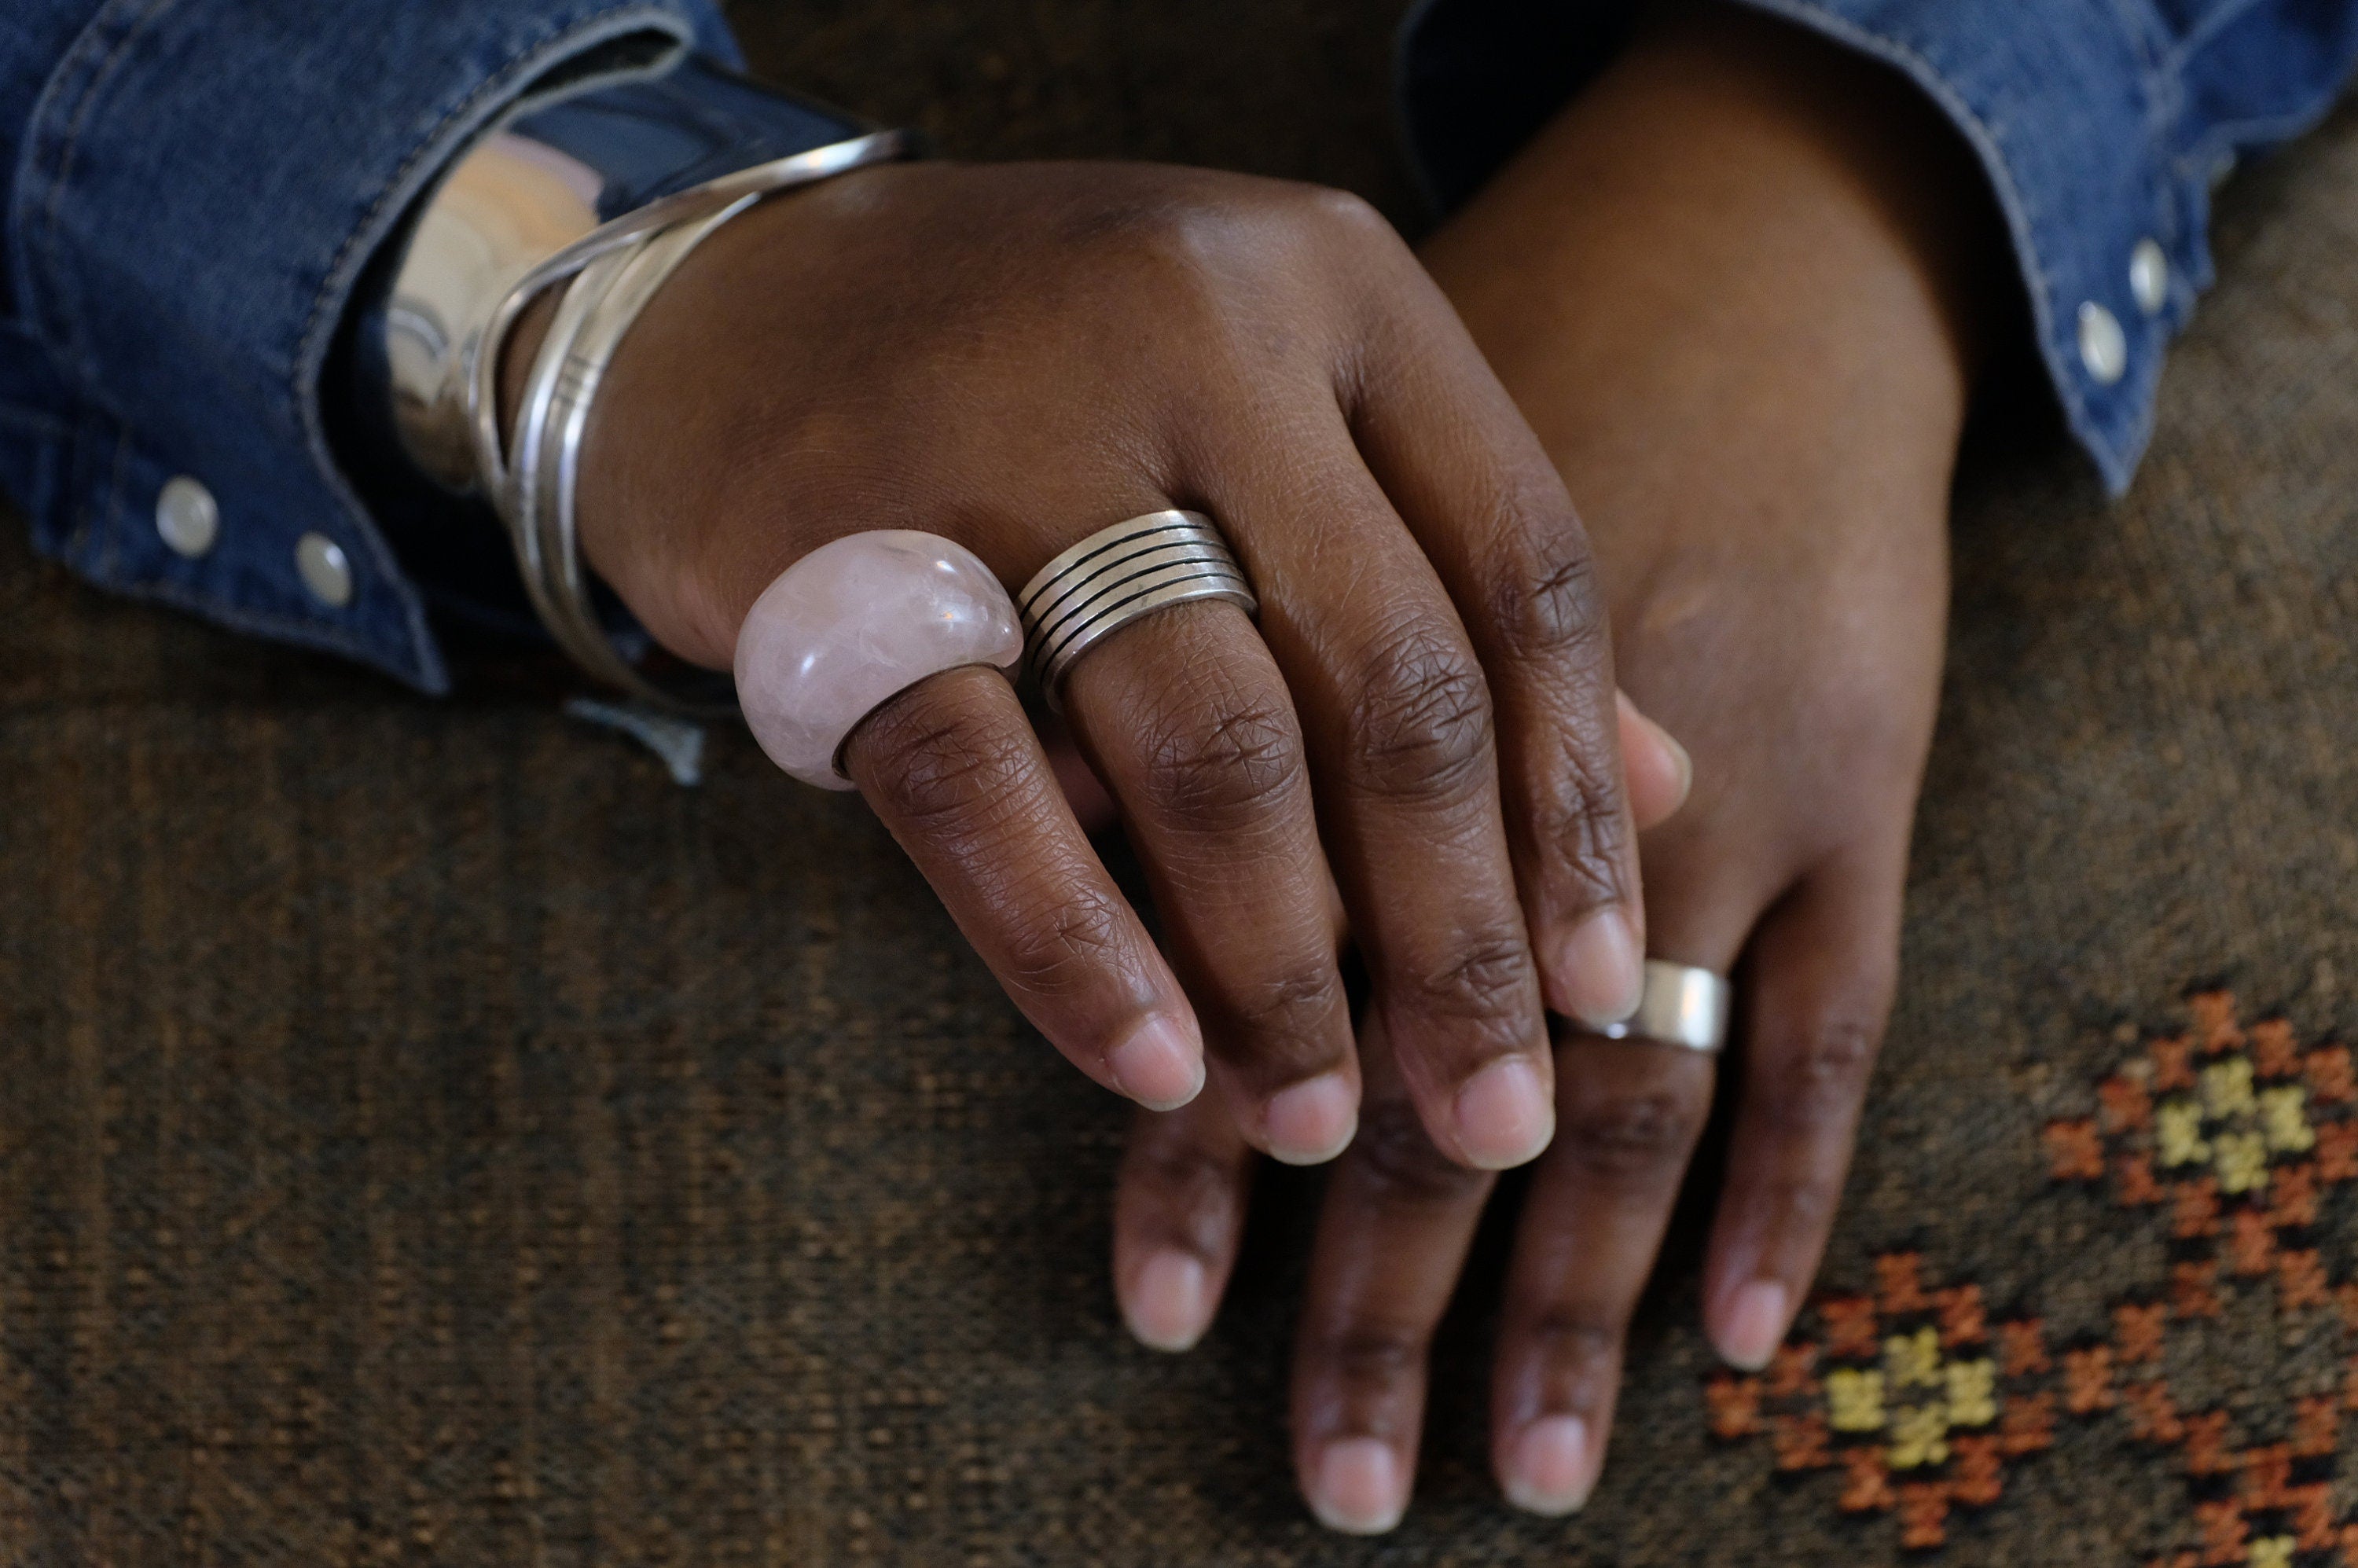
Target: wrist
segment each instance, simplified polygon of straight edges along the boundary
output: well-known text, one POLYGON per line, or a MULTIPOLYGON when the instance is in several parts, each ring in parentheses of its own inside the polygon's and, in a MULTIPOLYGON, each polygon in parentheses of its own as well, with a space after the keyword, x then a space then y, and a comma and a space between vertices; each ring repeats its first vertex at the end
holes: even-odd
POLYGON ((1429 244, 1425 259, 1580 493, 1594 492, 1597 467, 1696 460, 1721 439, 1786 439, 1806 416, 1852 456, 1909 468, 1911 483, 1943 494, 1972 379, 2006 300, 2001 227, 1967 148, 1918 91, 1880 66, 1796 27, 1729 6, 1700 4, 1659 16, 1609 73, 1574 103, 1429 244), (1683 442, 1661 422, 1667 410, 1709 441, 1683 442))

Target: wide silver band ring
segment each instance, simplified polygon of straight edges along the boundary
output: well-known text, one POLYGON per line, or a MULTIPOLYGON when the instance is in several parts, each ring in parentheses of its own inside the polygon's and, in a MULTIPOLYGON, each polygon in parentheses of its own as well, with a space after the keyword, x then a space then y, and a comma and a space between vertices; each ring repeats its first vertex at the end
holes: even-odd
POLYGON ((1637 1011, 1628 1021, 1595 1032, 1609 1039, 1650 1041, 1713 1054, 1725 1046, 1731 1010, 1732 988, 1726 979, 1707 968, 1650 958, 1645 964, 1642 999, 1637 1011))
POLYGON ((1093 534, 1052 558, 1025 586, 1015 600, 1026 634, 1026 662, 1052 708, 1060 708, 1063 679, 1082 654, 1118 630, 1157 611, 1198 600, 1224 600, 1253 614, 1258 601, 1238 561, 1209 517, 1195 512, 1162 511, 1126 520, 1093 534))

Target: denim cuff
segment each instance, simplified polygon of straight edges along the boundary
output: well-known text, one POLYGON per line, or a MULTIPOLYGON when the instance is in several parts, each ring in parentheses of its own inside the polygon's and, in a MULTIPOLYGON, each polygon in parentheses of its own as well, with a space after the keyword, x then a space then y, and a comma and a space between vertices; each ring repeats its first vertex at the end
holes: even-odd
POLYGON ((11 487, 30 514, 36 546, 107 589, 176 604, 233 627, 351 655, 429 692, 447 689, 448 676, 417 595, 329 447, 321 415, 321 373, 359 278, 416 200, 470 138, 541 84, 618 48, 640 61, 696 48, 734 52, 718 14, 700 0, 349 0, 325 12, 312 0, 108 0, 49 78, 27 127, 7 232, 18 317, 0 342, 0 406, 45 410, 42 428, 0 431, 11 487), (213 501, 213 527, 175 530, 158 505, 169 480, 192 478, 213 501), (344 592, 321 592, 320 560, 340 564, 344 592))
MULTIPOLYGON (((2207 235, 2210 191, 2240 150, 2293 135, 2321 115, 2358 53, 2358 5, 2343 0, 1737 0, 1887 63, 1925 92, 1974 149, 2004 215, 2030 307, 2038 350, 2070 427, 2115 494, 2126 488, 2151 434, 2155 393, 2167 347, 2213 276, 2207 235)), ((1430 194, 1444 208, 1462 199, 1611 59, 1626 39, 1638 3, 1531 5, 1525 0, 1423 0, 1402 27, 1401 82, 1407 135, 1430 194)))

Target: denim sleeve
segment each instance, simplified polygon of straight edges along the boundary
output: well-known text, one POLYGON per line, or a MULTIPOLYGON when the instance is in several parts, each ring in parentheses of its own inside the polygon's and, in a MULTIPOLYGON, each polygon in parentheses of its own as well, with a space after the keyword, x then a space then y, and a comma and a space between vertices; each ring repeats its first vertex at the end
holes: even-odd
POLYGON ((732 59, 734 45, 708 0, 4 0, 0 20, 0 121, 5 256, 0 270, 0 483, 28 516, 37 547, 104 589, 182 607, 230 626, 352 656, 431 692, 449 683, 417 591, 330 449, 321 410, 322 371, 359 278, 418 196, 472 135, 548 82, 693 49, 732 59), (159 500, 180 476, 202 485, 218 523, 200 541, 159 524, 159 500), (322 591, 319 561, 341 568, 322 591))
MULTIPOLYGON (((1964 137, 1984 168, 2007 224, 2031 308, 2039 351, 2071 430, 2115 493, 2126 486, 2150 437, 2155 390, 2168 345, 2213 277, 2207 236, 2211 190, 2241 154, 2297 135, 2320 118, 2358 58, 2358 0, 1739 0, 1886 62, 1924 90, 1964 137)), ((1412 146, 1431 195, 1444 207, 1465 197, 1612 57, 1629 29, 1639 0, 1422 0, 1401 32, 1401 92, 1412 146)))

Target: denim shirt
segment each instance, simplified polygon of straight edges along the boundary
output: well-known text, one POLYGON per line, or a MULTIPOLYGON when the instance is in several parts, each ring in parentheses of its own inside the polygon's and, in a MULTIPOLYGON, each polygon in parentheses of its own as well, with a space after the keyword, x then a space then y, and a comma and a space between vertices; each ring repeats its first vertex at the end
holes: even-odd
MULTIPOLYGON (((105 589, 181 607, 230 626, 352 656, 429 692, 447 689, 410 514, 330 430, 333 369, 366 279, 422 195, 481 131, 607 69, 647 72, 650 47, 734 59, 734 43, 707 0, 5 0, 0 6, 0 143, 6 264, 0 270, 0 483, 28 517, 37 548, 105 589), (170 525, 170 481, 184 475, 202 484, 219 522, 200 551, 170 525), (323 558, 343 593, 320 591, 323 558)), ((2010 229, 2044 362, 2071 427, 2113 488, 2125 485, 2147 438, 2161 360, 2212 276, 2205 233, 2211 187, 2241 152, 2294 135, 2321 115, 2358 54, 2358 0, 1743 0, 1887 62, 1928 93, 1979 156, 2010 229)), ((1613 56, 1639 0, 1422 0, 1402 31, 1401 92, 1419 171, 1442 206, 1466 195, 1613 56)))

